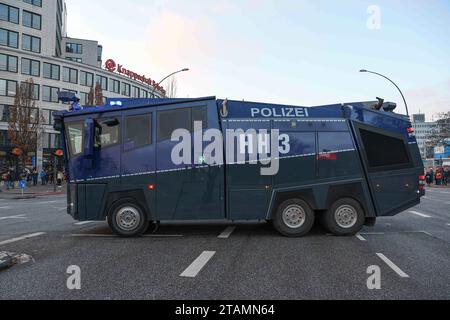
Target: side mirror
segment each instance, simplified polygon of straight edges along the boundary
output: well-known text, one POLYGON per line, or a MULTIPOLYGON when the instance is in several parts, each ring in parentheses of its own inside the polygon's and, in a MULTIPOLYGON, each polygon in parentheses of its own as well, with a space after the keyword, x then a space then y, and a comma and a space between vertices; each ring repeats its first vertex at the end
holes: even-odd
POLYGON ((89 118, 84 121, 84 157, 87 159, 92 159, 94 155, 94 139, 95 127, 94 120, 89 118))

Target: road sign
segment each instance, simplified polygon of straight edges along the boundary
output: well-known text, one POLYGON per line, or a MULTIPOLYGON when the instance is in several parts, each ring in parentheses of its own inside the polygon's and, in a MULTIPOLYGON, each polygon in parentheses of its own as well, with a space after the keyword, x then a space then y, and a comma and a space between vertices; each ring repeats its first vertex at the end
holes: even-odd
POLYGON ((21 180, 19 183, 19 188, 21 189, 25 189, 26 187, 26 181, 25 180, 21 180))

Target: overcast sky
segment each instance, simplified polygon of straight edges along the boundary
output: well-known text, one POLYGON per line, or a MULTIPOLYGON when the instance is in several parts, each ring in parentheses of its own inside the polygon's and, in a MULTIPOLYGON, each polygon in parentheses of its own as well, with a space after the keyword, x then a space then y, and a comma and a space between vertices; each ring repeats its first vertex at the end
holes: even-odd
POLYGON ((104 49, 104 60, 112 58, 128 68, 158 81, 169 73, 187 66, 192 70, 178 76, 178 97, 216 96, 222 98, 311 106, 332 103, 374 100, 376 96, 399 103, 398 111, 404 111, 402 100, 395 87, 385 80, 370 74, 360 74, 357 70, 364 68, 382 73, 392 78, 403 90, 410 106, 410 113, 424 112, 429 113, 450 111, 450 1, 446 0, 326 1, 306 0, 284 1, 254 0, 241 1, 211 0, 131 0, 127 1, 105 0, 66 0, 68 12, 68 36, 98 40, 104 49), (380 18, 368 7, 375 4, 380 10, 380 18))

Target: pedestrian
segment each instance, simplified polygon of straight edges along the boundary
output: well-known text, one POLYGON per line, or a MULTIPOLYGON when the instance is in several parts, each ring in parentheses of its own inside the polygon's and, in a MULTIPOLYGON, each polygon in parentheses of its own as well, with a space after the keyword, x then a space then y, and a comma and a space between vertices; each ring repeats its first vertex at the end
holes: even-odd
POLYGON ((14 191, 15 187, 16 175, 16 171, 12 169, 12 170, 9 171, 9 185, 10 189, 13 189, 14 191))
POLYGON ((45 170, 43 168, 40 173, 41 183, 42 186, 45 186, 47 183, 47 174, 45 170))
POLYGON ((64 177, 62 172, 60 171, 58 171, 57 176, 57 183, 58 187, 62 187, 62 182, 64 177))
POLYGON ((34 167, 32 173, 33 186, 37 186, 38 180, 38 172, 36 167, 34 167))
POLYGON ((10 188, 10 173, 8 169, 7 171, 3 173, 2 178, 2 179, 4 182, 4 183, 6 190, 9 190, 10 188))
POLYGON ((430 187, 430 186, 433 182, 433 177, 431 173, 431 171, 432 170, 428 169, 426 175, 425 175, 427 186, 430 187))
POLYGON ((450 170, 448 166, 447 165, 444 169, 443 174, 443 183, 446 187, 450 182, 450 170))
POLYGON ((437 186, 441 186, 442 184, 442 180, 443 176, 441 170, 439 169, 437 169, 435 174, 435 178, 436 184, 437 186))

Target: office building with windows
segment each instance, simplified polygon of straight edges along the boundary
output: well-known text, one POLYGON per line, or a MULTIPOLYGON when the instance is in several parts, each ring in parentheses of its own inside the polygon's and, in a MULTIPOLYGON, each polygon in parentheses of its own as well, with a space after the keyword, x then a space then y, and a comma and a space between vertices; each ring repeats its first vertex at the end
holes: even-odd
POLYGON ((413 114, 412 117, 412 126, 414 130, 418 145, 422 158, 425 159, 427 158, 427 154, 431 150, 426 150, 434 148, 427 148, 426 143, 430 135, 437 132, 438 128, 436 122, 427 122, 424 114, 413 114))
POLYGON ((13 147, 8 141, 7 132, 10 110, 13 105, 18 86, 30 78, 34 80, 33 97, 37 111, 45 120, 44 131, 36 147, 36 152, 29 152, 29 166, 44 167, 50 162, 52 153, 59 147, 59 137, 52 127, 52 112, 59 110, 67 110, 70 106, 58 102, 58 91, 72 91, 80 95, 82 105, 87 104, 89 91, 98 83, 101 85, 104 98, 117 97, 145 98, 152 97, 162 97, 166 94, 161 87, 154 88, 155 82, 134 72, 130 72, 110 59, 107 68, 103 67, 102 55, 103 47, 96 41, 67 37, 67 13, 65 1, 61 0, 0 0, 0 170, 6 166, 10 166, 14 156, 10 153, 13 147))

